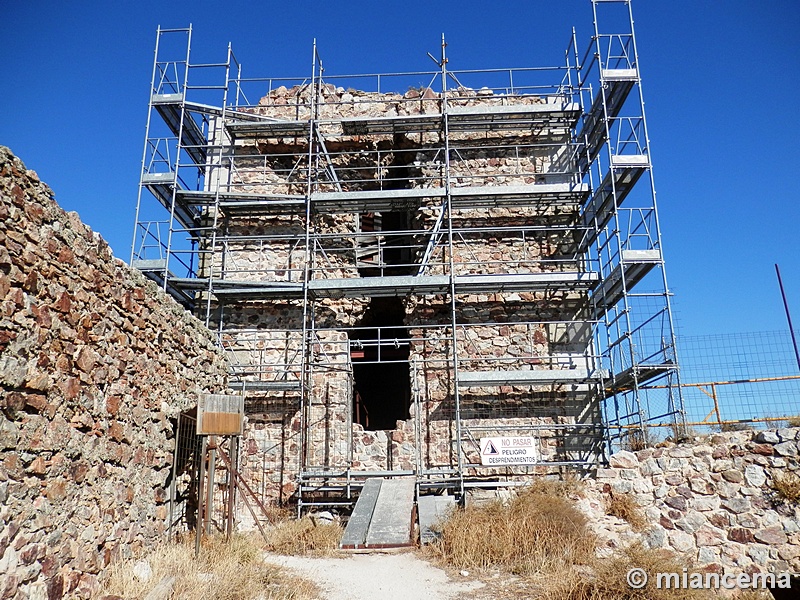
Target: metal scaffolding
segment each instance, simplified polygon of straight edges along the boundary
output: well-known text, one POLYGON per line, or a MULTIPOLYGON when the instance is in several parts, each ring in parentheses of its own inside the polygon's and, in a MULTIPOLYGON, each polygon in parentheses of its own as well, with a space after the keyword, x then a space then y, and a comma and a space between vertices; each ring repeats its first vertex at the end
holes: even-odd
POLYGON ((579 53, 574 30, 562 66, 474 71, 450 71, 444 38, 434 71, 335 77, 326 74, 315 43, 310 76, 285 80, 245 78, 229 45, 225 62, 199 65, 190 62, 192 29, 158 29, 131 262, 215 330, 231 364, 231 387, 280 399, 300 416, 297 473, 299 505, 312 504, 325 492, 350 491, 371 475, 416 475, 419 487, 450 487, 459 496, 469 487, 511 485, 546 468, 592 468, 611 447, 645 434, 648 422, 683 419, 670 301, 665 272, 630 0, 592 0, 594 35, 585 55, 579 53), (355 465, 352 423, 367 419, 354 387, 354 364, 406 364, 410 374, 409 420, 414 428, 414 463, 369 470, 355 465), (504 434, 549 437, 556 449, 537 465, 499 470, 480 462, 480 438, 504 434), (332 311, 344 301, 362 311, 374 298, 401 298, 408 308, 404 324, 364 325, 332 311), (430 455, 432 418, 447 420, 451 437, 447 459, 430 455), (267 313, 275 317, 271 327, 245 325, 267 313), (389 215, 402 214, 402 226, 384 227, 389 215), (346 426, 336 429, 329 414, 340 411, 346 426), (608 34, 605 22, 625 24, 608 34))

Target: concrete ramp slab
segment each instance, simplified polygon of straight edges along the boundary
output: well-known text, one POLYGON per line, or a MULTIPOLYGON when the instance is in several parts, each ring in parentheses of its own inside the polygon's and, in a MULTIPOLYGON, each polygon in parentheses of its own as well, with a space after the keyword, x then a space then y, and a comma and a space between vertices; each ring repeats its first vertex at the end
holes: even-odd
POLYGON ((413 543, 412 536, 414 500, 416 482, 414 477, 400 477, 402 478, 385 479, 382 483, 366 538, 366 548, 386 548, 408 546, 413 543))
POLYGON ((340 542, 340 549, 357 549, 365 547, 367 535, 381 487, 383 482, 382 478, 370 478, 365 482, 340 542))
POLYGON ((359 496, 340 543, 340 549, 390 548, 408 546, 413 543, 414 500, 416 483, 415 477, 402 477, 398 478, 371 478, 366 481, 359 496))

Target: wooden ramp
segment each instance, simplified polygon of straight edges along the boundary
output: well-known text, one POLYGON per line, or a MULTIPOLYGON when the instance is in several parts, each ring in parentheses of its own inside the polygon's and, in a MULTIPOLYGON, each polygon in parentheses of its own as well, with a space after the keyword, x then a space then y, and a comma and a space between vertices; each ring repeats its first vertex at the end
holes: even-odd
POLYGON ((445 520, 450 512, 455 506, 455 498, 452 496, 421 496, 418 500, 418 514, 420 529, 420 543, 425 544, 432 543, 438 538, 437 525, 445 520))
POLYGON ((413 517, 415 486, 415 479, 411 476, 391 479, 371 478, 366 481, 346 528, 339 546, 344 549, 385 548, 412 546, 413 517))

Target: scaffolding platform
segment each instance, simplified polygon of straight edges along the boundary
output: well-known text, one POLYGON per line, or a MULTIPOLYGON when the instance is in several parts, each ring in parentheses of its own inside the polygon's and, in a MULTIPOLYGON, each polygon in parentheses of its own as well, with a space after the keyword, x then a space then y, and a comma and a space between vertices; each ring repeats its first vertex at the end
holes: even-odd
MULTIPOLYGON (((142 185, 151 193, 167 211, 173 211, 173 193, 176 187, 176 177, 174 173, 149 173, 142 176, 142 185)), ((190 229, 197 225, 196 221, 198 214, 192 207, 181 201, 179 195, 181 191, 175 192, 175 202, 173 216, 184 228, 190 229)))
POLYGON ((176 301, 185 306, 189 305, 193 300, 193 295, 183 288, 174 283, 176 278, 167 270, 167 259, 137 259, 132 262, 132 266, 140 271, 147 277, 156 283, 160 286, 166 286, 165 291, 171 295, 176 301))
MULTIPOLYGON (((450 197, 453 209, 468 209, 522 207, 553 203, 574 204, 584 202, 589 194, 588 184, 554 183, 538 183, 526 185, 483 186, 456 187, 451 189, 450 197)), ((312 212, 316 214, 333 214, 396 211, 418 209, 424 200, 442 200, 446 195, 446 189, 441 187, 388 190, 367 190, 335 192, 313 192, 309 196, 312 212)), ((298 194, 274 194, 239 192, 223 192, 178 190, 176 194, 177 204, 184 215, 192 215, 192 207, 213 206, 218 201, 220 207, 229 215, 264 215, 303 214, 306 209, 306 196, 298 194)), ((156 179, 153 184, 153 190, 164 198, 171 198, 171 179, 168 184, 156 179)))
POLYGON ((578 168, 581 172, 585 171, 607 141, 607 120, 616 118, 634 86, 639 80, 637 68, 627 68, 625 69, 602 69, 600 78, 602 89, 596 96, 584 120, 584 125, 577 137, 585 144, 585 151, 579 154, 578 168))
POLYGON ((616 394, 621 390, 630 390, 645 383, 674 372, 677 368, 675 364, 670 362, 662 364, 641 364, 633 366, 619 373, 607 384, 606 391, 606 396, 610 397, 616 394))
POLYGON ((310 125, 309 121, 287 121, 275 119, 273 120, 259 120, 237 121, 226 123, 226 128, 231 137, 238 140, 293 137, 308 138, 310 133, 310 125))
POLYGON ((208 141, 202 127, 194 118, 195 114, 200 117, 201 121, 207 123, 210 118, 217 117, 222 117, 224 112, 229 118, 235 118, 245 123, 264 120, 264 118, 256 114, 232 110, 223 111, 221 107, 194 102, 185 101, 184 94, 175 93, 171 94, 152 94, 151 103, 175 137, 179 137, 181 145, 187 152, 196 165, 202 166, 206 164, 208 153, 208 141))
POLYGON ((241 391, 299 391, 301 387, 300 381, 288 381, 274 380, 272 381, 233 381, 228 383, 228 387, 234 390, 241 391))
MULTIPOLYGON (((454 107, 449 109, 447 114, 449 131, 454 132, 501 131, 522 130, 547 127, 569 129, 575 124, 581 113, 579 104, 571 102, 561 102, 524 105, 516 105, 473 107, 454 107)), ((389 135, 434 132, 442 131, 444 125, 442 113, 402 116, 370 117, 342 120, 343 133, 347 135, 389 135)))
MULTIPOLYGON (((447 112, 449 130, 454 133, 464 132, 531 130, 543 128, 564 130, 562 138, 577 121, 581 113, 579 104, 567 101, 520 105, 502 105, 479 107, 453 107, 447 112)), ((349 119, 323 120, 324 123, 340 123, 343 135, 389 135, 440 132, 444 126, 444 115, 439 112, 428 114, 376 117, 362 117, 349 119)), ((308 137, 310 132, 309 120, 285 121, 270 121, 234 122, 227 124, 228 131, 236 139, 280 138, 285 137, 308 137)))
POLYGON ((660 250, 656 249, 649 250, 623 250, 621 260, 612 272, 595 290, 593 294, 597 306, 606 310, 616 305, 628 291, 632 289, 657 265, 661 264, 662 259, 660 250))
POLYGON ((644 166, 627 166, 629 167, 612 168, 606 174, 601 183, 592 195, 583 210, 583 223, 588 232, 582 243, 582 248, 587 249, 594 244, 600 231, 606 227, 646 169, 644 166))
POLYGON ((455 498, 451 495, 443 496, 426 495, 418 497, 418 516, 420 535, 420 543, 424 545, 435 542, 439 537, 437 531, 437 527, 446 520, 450 512, 456 508, 455 498))
POLYGON ((523 385, 572 384, 600 381, 608 377, 608 373, 600 370, 589 371, 585 368, 576 368, 574 369, 542 369, 518 370, 468 371, 463 371, 459 373, 458 383, 460 387, 489 387, 523 385))
MULTIPOLYGON (((179 139, 182 146, 196 164, 201 165, 206 164, 208 142, 202 128, 193 118, 189 103, 185 103, 183 94, 152 94, 151 103, 172 133, 179 139)), ((200 110, 194 114, 206 114, 200 110)), ((192 105, 198 107, 202 105, 192 105)))
POLYGON ((306 203, 305 196, 288 194, 263 194, 240 192, 214 192, 199 190, 179 190, 175 196, 178 202, 183 208, 215 206, 218 201, 219 206, 226 214, 235 215, 268 215, 301 214, 305 213, 306 203))
POLYGON ((383 478, 371 478, 366 480, 346 527, 339 545, 341 549, 386 548, 404 547, 412 545, 414 502, 416 483, 416 477, 398 477, 393 479, 383 478))
MULTIPOLYGON (((308 295, 312 298, 339 298, 404 296, 410 294, 447 294, 450 290, 450 276, 394 276, 334 279, 316 279, 308 282, 308 295)), ((457 275, 453 278, 456 294, 471 294, 534 291, 548 289, 570 290, 575 289, 588 289, 598 281, 598 274, 590 272, 567 272, 551 272, 497 275, 457 275)), ((211 291, 219 298, 229 301, 240 299, 269 299, 273 298, 300 299, 304 297, 304 286, 302 282, 283 282, 215 280, 211 282, 211 291)), ((199 291, 209 289, 208 279, 192 278, 173 278, 171 282, 182 289, 199 291)))

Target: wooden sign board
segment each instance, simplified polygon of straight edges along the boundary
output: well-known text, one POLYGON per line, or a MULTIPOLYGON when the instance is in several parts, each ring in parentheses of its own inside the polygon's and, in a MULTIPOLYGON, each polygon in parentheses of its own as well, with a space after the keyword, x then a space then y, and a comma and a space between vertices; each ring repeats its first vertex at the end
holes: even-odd
POLYGON ((244 401, 244 395, 200 394, 198 399, 197 416, 197 435, 242 435, 243 431, 244 401))

